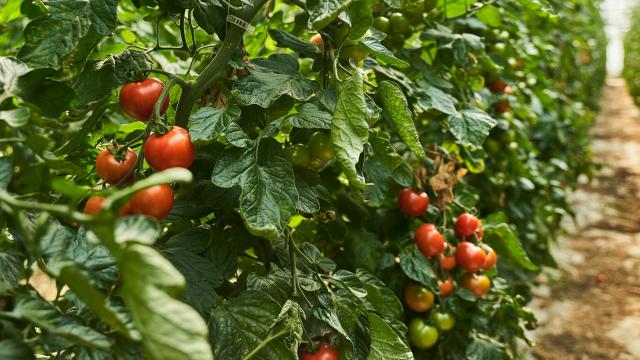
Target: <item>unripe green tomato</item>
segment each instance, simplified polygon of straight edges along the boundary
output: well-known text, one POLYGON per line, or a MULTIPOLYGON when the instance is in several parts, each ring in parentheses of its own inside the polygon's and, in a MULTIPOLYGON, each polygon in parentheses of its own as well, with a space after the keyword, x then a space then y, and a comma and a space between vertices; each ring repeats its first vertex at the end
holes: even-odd
POLYGON ((315 167, 320 167, 326 163, 334 158, 334 153, 333 146, 329 134, 321 132, 314 132, 309 139, 308 143, 311 161, 311 165, 315 167))
POLYGON ((509 32, 505 30, 503 30, 497 35, 497 39, 501 41, 505 41, 509 40, 510 36, 509 32))
POLYGON ((435 325, 439 330, 443 331, 447 331, 453 328, 455 324, 455 319, 453 315, 447 312, 443 312, 434 311, 432 314, 432 319, 435 325))
POLYGON ((417 24, 422 22, 425 8, 424 0, 405 0, 403 6, 403 12, 405 16, 409 19, 412 24, 417 24))
POLYGON ((410 322, 409 327, 408 337, 410 341, 416 348, 423 349, 427 349, 433 346, 437 342, 438 338, 438 332, 436 328, 427 324, 424 319, 420 318, 415 318, 410 322))
POLYGON ((362 48, 358 45, 349 45, 343 47, 340 52, 340 59, 347 60, 350 58, 354 60, 357 63, 365 59, 369 55, 367 51, 362 48))
POLYGON ((389 33, 389 19, 383 16, 378 16, 373 19, 373 27, 385 33, 389 33))
POLYGON ((403 35, 410 31, 410 26, 409 22, 405 16, 401 13, 392 13, 389 18, 389 31, 390 35, 403 35))
POLYGON ((499 54, 503 54, 505 52, 506 48, 506 44, 501 42, 500 42, 493 44, 493 51, 499 54))
POLYGON ((485 83, 485 79, 482 75, 477 74, 470 77, 469 81, 470 85, 473 89, 477 91, 482 89, 483 88, 484 88, 485 83))
POLYGON ((309 165, 310 159, 310 154, 308 145, 298 144, 289 146, 285 147, 284 152, 285 159, 293 166, 298 167, 305 167, 309 165))

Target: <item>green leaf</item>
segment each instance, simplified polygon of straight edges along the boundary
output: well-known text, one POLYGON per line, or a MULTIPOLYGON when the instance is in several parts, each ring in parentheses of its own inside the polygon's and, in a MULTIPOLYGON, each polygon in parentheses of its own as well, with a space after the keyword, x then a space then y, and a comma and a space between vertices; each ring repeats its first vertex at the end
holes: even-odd
POLYGON ((460 16, 466 14, 470 7, 472 3, 467 0, 438 0, 438 5, 436 6, 443 8, 445 11, 445 16, 449 19, 460 16))
POLYGON ((300 176, 295 176, 295 184, 299 197, 297 205, 297 208, 302 211, 308 213, 314 213, 320 211, 320 204, 314 192, 312 187, 300 176))
POLYGON ((363 268, 371 272, 376 272, 378 264, 384 252, 383 244, 379 239, 376 234, 370 232, 363 229, 353 228, 347 234, 347 238, 344 245, 346 254, 355 267, 363 268))
POLYGON ((0 190, 5 190, 11 182, 13 171, 13 163, 12 158, 4 156, 0 157, 0 190))
POLYGON ((4 249, 0 253, 0 294, 4 295, 18 286, 18 282, 22 276, 23 272, 22 260, 15 249, 4 249))
POLYGON ((493 339, 484 336, 481 338, 477 337, 467 346, 465 358, 471 360, 503 360, 508 358, 505 352, 504 345, 493 339))
POLYGON ((498 27, 502 25, 502 16, 499 11, 498 8, 492 5, 488 5, 483 7, 476 13, 476 17, 481 21, 490 26, 494 27, 498 27))
POLYGON ((357 73, 349 77, 341 82, 338 86, 338 97, 335 111, 333 115, 331 131, 331 140, 335 150, 336 158, 342 169, 352 185, 359 188, 366 188, 363 176, 357 173, 356 166, 364 149, 364 145, 368 140, 369 131, 368 133, 367 112, 363 89, 363 81, 361 75, 357 73))
POLYGON ((11 314, 17 317, 32 322, 45 331, 82 345, 90 347, 107 348, 111 346, 113 341, 106 336, 89 327, 84 325, 80 318, 74 316, 61 313, 57 308, 40 298, 35 293, 21 294, 16 295, 15 304, 11 314))
POLYGON ((448 120, 449 130, 455 137, 459 141, 463 144, 477 147, 481 146, 488 135, 490 130, 497 125, 497 120, 496 120, 480 109, 466 109, 468 110, 463 110, 456 114, 449 116, 448 120))
POLYGON ((21 15, 20 6, 21 8, 21 1, 17 0, 10 0, 4 3, 2 8, 0 10, 0 23, 6 24, 20 17, 21 15))
POLYGON ((144 245, 130 244, 117 255, 118 264, 122 273, 120 294, 131 311, 135 325, 142 335, 144 351, 149 358, 161 360, 183 359, 194 360, 212 360, 213 358, 207 336, 207 328, 205 323, 198 313, 188 306, 175 299, 180 296, 185 288, 185 281, 182 275, 165 258, 152 248, 144 245))
POLYGON ((430 263, 419 251, 416 246, 412 245, 404 248, 400 256, 400 265, 404 273, 411 279, 420 283, 428 288, 434 293, 438 293, 437 277, 433 271, 430 263))
POLYGON ((219 359, 238 360, 243 359, 260 344, 265 344, 255 356, 256 359, 273 360, 280 360, 293 359, 293 356, 281 338, 269 337, 273 332, 272 327, 279 314, 281 309, 279 304, 266 294, 253 290, 248 290, 243 292, 237 297, 229 299, 215 309, 212 314, 210 324, 210 337, 212 341, 215 358, 219 359))
POLYGON ((305 101, 311 97, 316 89, 316 83, 310 80, 306 79, 298 73, 298 60, 289 55, 283 54, 275 54, 266 59, 257 59, 252 61, 248 66, 251 75, 242 78, 235 83, 233 93, 238 99, 241 105, 257 105, 263 108, 267 108, 283 95, 286 95, 296 100, 305 101))
POLYGON ((523 6, 530 10, 532 10, 539 16, 545 18, 549 18, 552 20, 556 20, 558 17, 558 15, 554 13, 554 9, 552 5, 546 0, 518 0, 523 6))
POLYGON ((87 12, 88 2, 79 0, 50 2, 49 7, 49 15, 39 17, 30 22, 24 30, 25 43, 18 53, 18 58, 34 68, 49 68, 58 69, 62 64, 63 58, 73 50, 88 32, 91 26, 91 21, 87 12))
POLYGON ((19 96, 25 101, 38 107, 42 115, 53 118, 57 118, 62 113, 68 110, 68 106, 74 96, 74 92, 66 83, 49 79, 50 70, 46 69, 41 69, 32 71, 20 77, 19 82, 20 91, 19 96))
POLYGON ((219 136, 227 131, 230 124, 240 117, 240 108, 236 105, 231 105, 225 108, 219 109, 208 107, 201 108, 190 117, 189 122, 189 133, 193 142, 199 145, 211 143, 217 140, 219 136))
POLYGON ((420 158, 427 157, 421 144, 411 113, 409 110, 406 98, 399 86, 392 82, 388 81, 383 81, 378 84, 377 91, 380 96, 386 111, 393 126, 407 146, 420 158))
POLYGON ((160 235, 161 230, 158 222, 146 216, 128 216, 117 219, 115 231, 115 241, 120 244, 135 243, 150 245, 154 244, 160 235))
POLYGON ((216 185, 224 188, 228 188, 238 185, 242 188, 240 199, 240 212, 246 226, 251 234, 269 239, 277 239, 295 211, 298 201, 298 194, 295 187, 295 178, 291 165, 283 158, 267 153, 266 149, 269 145, 262 145, 269 140, 264 140, 247 149, 233 149, 225 151, 215 164, 211 181, 216 185), (261 154, 256 151, 256 146, 260 146, 261 154), (258 163, 258 156, 266 157, 258 163))
POLYGON ((289 118, 288 119, 291 125, 298 128, 315 129, 331 129, 332 114, 322 110, 316 105, 312 103, 303 103, 297 107, 297 113, 289 118))
POLYGON ((421 108, 423 111, 427 111, 433 108, 447 115, 453 115, 457 113, 454 100, 452 96, 444 92, 438 88, 422 82, 422 87, 416 90, 416 94, 418 98, 417 102, 417 106, 421 108))
POLYGON ((389 50, 376 39, 372 37, 366 37, 359 42, 370 54, 372 56, 390 65, 401 69, 409 67, 409 63, 403 60, 399 59, 389 50))
POLYGON ((284 30, 278 29, 269 29, 269 34, 276 42, 277 46, 291 49, 295 52, 300 54, 304 54, 312 57, 317 56, 321 53, 321 49, 316 45, 306 41, 304 41, 296 37, 292 34, 284 30))
POLYGON ((373 275, 367 272, 363 269, 358 269, 356 274, 364 285, 364 288, 367 293, 366 299, 370 305, 371 309, 382 315, 386 319, 401 319, 403 315, 403 309, 402 304, 392 291, 383 282, 373 275))
POLYGON ((413 360, 414 356, 409 347, 399 336, 390 325, 377 315, 370 312, 368 315, 371 331, 371 350, 367 359, 370 360, 413 360))
POLYGON ((377 158, 379 158, 388 169, 393 170, 406 161, 396 152, 390 142, 390 135, 378 129, 370 131, 369 141, 377 158))
POLYGON ((118 22, 117 13, 117 9, 119 0, 90 0, 88 12, 92 22, 92 26, 99 35, 110 35, 115 29, 118 22))
MULTIPOLYGON (((0 358, 5 359, 22 359, 26 360, 35 359, 32 349, 26 344, 20 341, 13 339, 5 339, 0 341, 0 358)), ((14 3, 19 3, 19 1, 14 1, 14 3)))
POLYGON ((350 21, 351 27, 348 35, 350 39, 356 40, 362 38, 372 25, 373 18, 372 11, 372 0, 352 0, 352 1, 347 8, 347 12, 350 21))
POLYGON ((539 270, 538 266, 531 261, 522 245, 514 232, 508 224, 504 223, 496 224, 487 224, 484 226, 485 236, 485 241, 496 248, 496 252, 500 255, 507 255, 523 268, 531 271, 535 271, 539 270))
POLYGON ((314 30, 318 30, 323 28, 333 21, 351 2, 351 0, 308 0, 306 3, 306 7, 309 14, 308 27, 314 30))
POLYGON ((169 249, 166 251, 168 258, 186 279, 187 288, 182 299, 188 304, 201 314, 203 318, 208 319, 210 313, 213 308, 220 300, 215 291, 225 280, 222 275, 212 270, 214 267, 210 260, 184 249, 169 249))
POLYGON ((17 96, 19 92, 18 80, 20 76, 26 74, 29 70, 28 66, 23 63, 19 60, 11 57, 0 57, 0 104, 6 99, 13 96, 17 96))

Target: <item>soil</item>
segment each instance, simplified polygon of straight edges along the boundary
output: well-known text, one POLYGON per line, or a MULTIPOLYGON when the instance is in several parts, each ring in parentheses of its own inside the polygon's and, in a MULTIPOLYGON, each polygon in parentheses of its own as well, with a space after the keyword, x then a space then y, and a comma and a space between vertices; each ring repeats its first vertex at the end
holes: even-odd
POLYGON ((609 79, 602 98, 603 109, 592 131, 594 159, 603 165, 590 183, 586 182, 571 196, 576 214, 576 222, 567 222, 569 232, 555 246, 553 252, 560 266, 560 270, 544 272, 540 277, 542 285, 535 290, 536 296, 531 306, 541 325, 529 334, 535 345, 525 357, 531 359, 589 360, 594 359, 640 359, 640 112, 629 96, 624 81, 620 79, 609 79))

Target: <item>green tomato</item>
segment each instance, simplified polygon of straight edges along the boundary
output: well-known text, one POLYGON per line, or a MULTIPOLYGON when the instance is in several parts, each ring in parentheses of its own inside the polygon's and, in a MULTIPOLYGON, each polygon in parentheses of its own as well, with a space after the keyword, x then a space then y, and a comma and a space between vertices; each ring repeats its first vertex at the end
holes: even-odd
POLYGON ((358 45, 349 45, 345 46, 341 49, 339 57, 344 60, 353 59, 357 63, 363 60, 368 57, 369 53, 358 45))
POLYGON ((373 19, 373 27, 385 33, 389 33, 389 19, 383 16, 378 16, 373 19))
POLYGON ((320 167, 326 163, 334 158, 334 153, 333 146, 329 134, 321 132, 314 132, 309 139, 308 143, 310 154, 311 161, 311 165, 315 167, 320 167))
POLYGON ((499 54, 503 54, 505 52, 506 48, 506 44, 501 42, 500 42, 493 44, 493 51, 499 54))
POLYGON ((410 26, 409 22, 405 16, 401 13, 392 13, 389 18, 389 31, 390 35, 403 35, 410 32, 410 26))
POLYGON ((483 88, 484 88, 485 83, 485 79, 482 75, 476 74, 477 75, 472 75, 469 80, 469 84, 473 89, 477 91, 482 89, 483 88))
POLYGON ((310 159, 310 154, 308 145, 298 144, 289 146, 285 147, 284 152, 285 159, 293 166, 300 167, 305 167, 309 165, 310 159))
POLYGON ((424 0, 405 0, 403 6, 403 12, 410 21, 411 23, 416 24, 422 22, 425 9, 425 5, 424 0))
POLYGON ((436 328, 427 324, 424 319, 420 318, 415 318, 410 322, 409 327, 408 337, 410 341, 416 348, 423 349, 427 349, 433 346, 437 342, 438 338, 438 332, 436 328))
POLYGON ((432 314, 432 319, 435 325, 439 330, 443 331, 447 331, 453 328, 455 324, 455 319, 453 315, 447 312, 443 312, 434 311, 432 314))

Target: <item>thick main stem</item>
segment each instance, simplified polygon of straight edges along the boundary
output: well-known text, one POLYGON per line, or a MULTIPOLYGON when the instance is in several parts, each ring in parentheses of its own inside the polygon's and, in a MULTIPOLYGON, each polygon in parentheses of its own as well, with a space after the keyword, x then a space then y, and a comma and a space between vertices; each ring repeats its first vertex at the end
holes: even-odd
MULTIPOLYGON (((186 90, 181 96, 176 113, 175 121, 178 126, 185 127, 192 109, 194 105, 206 90, 209 88, 225 74, 230 59, 241 43, 245 29, 228 22, 226 35, 221 48, 213 59, 196 80, 192 87, 186 90)), ((256 0, 253 7, 246 7, 239 11, 231 11, 232 15, 238 17, 249 24, 258 11, 266 2, 266 0, 256 0)))

